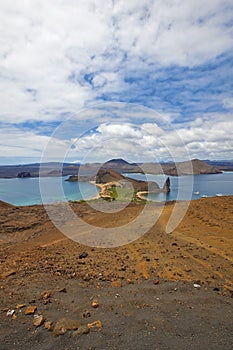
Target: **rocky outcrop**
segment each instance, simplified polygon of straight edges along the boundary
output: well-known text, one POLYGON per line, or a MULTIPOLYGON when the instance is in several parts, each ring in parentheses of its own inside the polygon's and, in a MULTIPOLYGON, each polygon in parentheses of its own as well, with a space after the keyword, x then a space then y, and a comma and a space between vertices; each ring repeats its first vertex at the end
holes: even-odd
POLYGON ((163 191, 166 192, 170 192, 170 180, 169 176, 166 180, 166 181, 163 187, 163 191))
POLYGON ((117 172, 113 170, 107 169, 100 169, 97 174, 96 177, 96 184, 106 184, 110 182, 117 182, 126 179, 124 176, 117 172))
POLYGON ((17 178, 26 178, 31 177, 31 176, 30 172, 21 172, 17 174, 17 178))
POLYGON ((164 188, 160 188, 158 184, 156 182, 150 181, 146 181, 138 180, 128 177, 126 177, 113 170, 109 169, 100 169, 96 176, 96 184, 103 185, 105 185, 104 188, 102 186, 102 192, 106 194, 105 192, 110 192, 112 187, 119 186, 124 188, 127 189, 133 188, 133 189, 135 193, 140 192, 156 193, 165 192, 169 192, 170 190, 170 179, 168 178, 165 183, 163 187, 164 188))

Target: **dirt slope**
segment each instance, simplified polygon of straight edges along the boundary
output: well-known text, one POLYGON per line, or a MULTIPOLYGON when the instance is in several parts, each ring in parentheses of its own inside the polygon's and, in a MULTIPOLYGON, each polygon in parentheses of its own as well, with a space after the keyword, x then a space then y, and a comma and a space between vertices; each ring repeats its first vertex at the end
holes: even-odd
MULTIPOLYGON (((171 234, 165 233, 165 227, 175 204, 165 205, 159 220, 144 236, 132 243, 118 248, 91 248, 70 240, 58 231, 51 222, 42 206, 14 207, 0 203, 0 250, 1 272, 0 307, 0 349, 5 350, 33 348, 37 350, 56 349, 141 349, 145 346, 149 349, 198 349, 202 348, 230 350, 232 345, 233 313, 233 239, 232 235, 233 213, 233 196, 227 197, 206 198, 192 202, 182 222, 171 234), (74 337, 71 330, 57 338, 42 326, 36 328, 33 324, 33 315, 26 316, 24 312, 27 305, 37 305, 37 312, 54 324, 62 317, 77 319, 84 324, 100 320, 104 326, 97 333, 91 329, 89 334, 74 337), (50 291, 51 295, 47 301, 41 298, 42 291, 50 291), (97 299, 99 304, 97 310, 91 307, 92 299, 97 299), (15 310, 15 318, 6 315, 8 309, 15 310), (90 310, 90 319, 83 318, 84 310, 90 310), (26 304, 22 309, 16 309, 16 304, 26 304)), ((86 203, 75 203, 71 206, 77 214, 92 225, 103 227, 120 227, 137 217, 144 206, 133 204, 116 213, 98 213, 86 203)), ((157 209, 152 204, 151 213, 157 209)), ((149 222, 141 222, 142 227, 149 222)))

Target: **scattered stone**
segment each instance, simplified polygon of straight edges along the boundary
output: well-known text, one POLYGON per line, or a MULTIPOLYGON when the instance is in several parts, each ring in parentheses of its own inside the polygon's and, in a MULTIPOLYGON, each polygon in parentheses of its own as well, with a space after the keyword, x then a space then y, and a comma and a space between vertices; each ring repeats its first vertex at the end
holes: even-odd
POLYGON ((111 286, 114 287, 122 287, 122 281, 120 280, 116 280, 118 281, 112 281, 111 286))
POLYGON ((98 308, 99 306, 99 304, 97 300, 93 300, 92 304, 90 305, 94 308, 98 308))
POLYGON ((14 313, 12 316, 12 319, 17 319, 17 317, 14 313))
POLYGON ((94 331, 98 332, 101 331, 103 326, 101 321, 99 320, 95 321, 94 322, 87 325, 88 327, 94 331))
POLYGON ((84 252, 79 255, 79 259, 82 259, 87 257, 88 255, 88 253, 86 252, 84 252))
POLYGON ((158 279, 154 281, 154 285, 158 285, 160 282, 158 279))
POLYGON ((83 280, 88 282, 89 281, 91 280, 91 276, 88 274, 86 274, 83 278, 83 280))
POLYGON ((13 308, 12 310, 8 310, 6 315, 9 316, 14 316, 12 315, 16 312, 15 311, 13 308))
POLYGON ((37 309, 37 306, 28 306, 25 310, 25 315, 27 315, 34 314, 37 309))
POLYGON ((51 331, 52 329, 52 323, 53 325, 52 321, 46 321, 44 324, 45 329, 48 329, 46 330, 51 331))
POLYGON ((37 327, 41 326, 44 322, 45 321, 45 317, 42 315, 34 315, 33 325, 37 327))
POLYGON ((64 287, 62 288, 61 288, 57 291, 59 292, 62 293, 60 292, 67 293, 67 289, 64 287))
POLYGON ((88 334, 90 332, 90 328, 86 325, 81 325, 74 333, 73 331, 73 336, 81 335, 84 334, 88 334))
POLYGON ((134 283, 131 279, 127 278, 126 281, 128 284, 133 284, 134 283))
POLYGON ((8 270, 10 271, 6 271, 1 274, 1 278, 4 279, 2 278, 6 278, 12 275, 16 274, 16 270, 8 270))
POLYGON ((49 299, 51 296, 51 292, 49 291, 45 291, 40 294, 40 298, 44 300, 49 299))
POLYGON ((89 310, 85 310, 83 313, 82 317, 85 318, 91 317, 91 314, 89 310))
POLYGON ((220 288, 216 287, 215 286, 213 290, 219 292, 220 290, 220 288))
POLYGON ((59 320, 58 320, 55 325, 53 332, 54 335, 57 336, 65 334, 67 330, 77 330, 81 325, 79 321, 77 320, 63 318, 59 320))
POLYGON ((199 289, 202 287, 198 284, 195 283, 193 284, 194 288, 199 289))
POLYGON ((26 304, 17 304, 16 307, 16 309, 20 309, 26 306, 26 304))

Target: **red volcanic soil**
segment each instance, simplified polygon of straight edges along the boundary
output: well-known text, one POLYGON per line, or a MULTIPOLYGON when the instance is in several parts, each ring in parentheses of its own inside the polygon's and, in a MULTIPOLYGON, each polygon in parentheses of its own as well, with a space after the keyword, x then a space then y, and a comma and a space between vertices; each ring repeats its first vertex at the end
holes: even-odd
MULTIPOLYGON (((142 237, 131 243, 117 248, 105 248, 89 247, 74 241, 63 235, 53 224, 42 206, 16 207, 0 202, 0 259, 1 263, 0 316, 0 349, 8 350, 17 349, 141 349, 187 349, 189 346, 194 349, 231 349, 233 338, 233 249, 232 226, 233 222, 233 196, 226 197, 205 198, 191 202, 185 217, 172 233, 166 233, 165 228, 174 207, 173 203, 165 205, 158 221, 150 227, 142 237), (63 335, 53 335, 57 320, 66 318, 79 321, 83 326, 65 330, 63 335), (34 315, 25 315, 26 306, 36 306, 35 314, 45 318, 40 326, 33 325, 34 315), (50 331, 45 328, 46 321, 51 321, 50 331), (97 301, 97 307, 92 306, 93 300, 97 301), (90 325, 96 321, 101 321, 96 325, 90 325)), ((96 227, 120 227, 137 218, 144 207, 139 204, 130 204, 124 209, 114 213, 97 212, 86 203, 72 203, 71 206, 75 213, 85 221, 96 227)), ((161 210, 160 206, 151 205, 151 214, 155 210, 161 210)), ((141 221, 141 227, 149 223, 141 221)))

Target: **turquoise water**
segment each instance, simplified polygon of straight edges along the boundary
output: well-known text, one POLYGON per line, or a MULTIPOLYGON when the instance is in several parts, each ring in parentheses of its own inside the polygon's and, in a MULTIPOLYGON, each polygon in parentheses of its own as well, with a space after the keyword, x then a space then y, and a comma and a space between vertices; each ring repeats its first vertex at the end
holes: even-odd
MULTIPOLYGON (((170 177, 171 185, 171 192, 168 194, 163 193, 157 194, 150 194, 148 198, 155 201, 161 201, 198 199, 204 196, 212 197, 218 194, 227 195, 233 195, 233 172, 225 172, 225 173, 213 175, 202 175, 175 177, 170 177), (194 193, 198 191, 198 195, 194 193)), ((67 177, 60 178, 54 177, 50 177, 46 178, 42 178, 43 182, 43 188, 47 189, 45 204, 61 201, 68 200, 75 200, 88 199, 97 195, 98 191, 97 187, 87 182, 80 182, 82 183, 64 181, 67 177), (58 189, 61 182, 64 193, 64 196, 58 193, 58 189)), ((24 205, 41 204, 42 202, 39 183, 39 178, 16 179, 0 179, 0 200, 16 205, 24 205)), ((147 180, 155 181, 162 187, 167 177, 162 175, 147 175, 147 180)), ((132 177, 139 179, 145 179, 145 176, 141 174, 126 174, 132 177)))
MULTIPOLYGON (((212 197, 217 195, 233 195, 233 172, 225 172, 220 174, 206 174, 190 176, 170 177, 171 189, 170 193, 149 194, 147 197, 148 198, 155 201, 169 201, 178 199, 179 200, 192 200, 204 197, 212 197)), ((163 186, 168 176, 160 175, 147 175, 147 180, 157 182, 161 188, 163 186)), ((133 178, 142 180, 146 179, 144 174, 138 174, 124 174, 133 178)))
MULTIPOLYGON (((61 201, 68 200, 75 200, 88 199, 98 194, 98 190, 96 186, 87 182, 71 182, 65 181, 66 177, 58 178, 60 177, 48 177, 42 178, 43 184, 43 188, 47 189, 46 197, 44 203, 47 204, 61 201), (64 196, 60 194, 58 190, 61 181, 64 193, 64 196)), ((21 179, 15 178, 13 179, 0 179, 0 200, 19 206, 37 204, 41 204, 42 202, 39 182, 39 178, 27 178, 21 179)))

